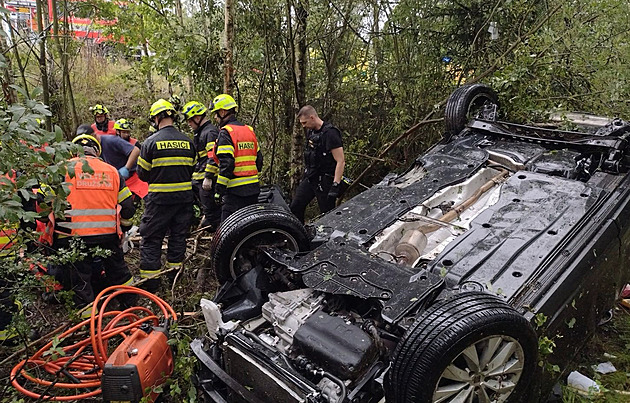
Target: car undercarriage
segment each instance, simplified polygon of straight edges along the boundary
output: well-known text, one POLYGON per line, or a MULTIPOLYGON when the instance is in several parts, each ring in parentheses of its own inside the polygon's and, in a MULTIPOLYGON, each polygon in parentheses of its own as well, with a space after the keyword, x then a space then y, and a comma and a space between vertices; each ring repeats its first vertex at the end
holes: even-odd
POLYGON ((196 380, 210 402, 491 402, 534 401, 546 392, 539 364, 538 337, 551 337, 558 345, 552 356, 544 358, 563 367, 612 304, 627 277, 630 213, 630 158, 627 147, 630 123, 617 119, 585 132, 515 124, 497 120, 498 98, 486 85, 476 84, 456 89, 446 106, 446 137, 399 174, 389 174, 379 183, 325 214, 306 228, 282 206, 260 204, 242 209, 226 220, 213 239, 212 268, 223 285, 213 300, 201 300, 209 334, 191 343, 201 365, 196 380))

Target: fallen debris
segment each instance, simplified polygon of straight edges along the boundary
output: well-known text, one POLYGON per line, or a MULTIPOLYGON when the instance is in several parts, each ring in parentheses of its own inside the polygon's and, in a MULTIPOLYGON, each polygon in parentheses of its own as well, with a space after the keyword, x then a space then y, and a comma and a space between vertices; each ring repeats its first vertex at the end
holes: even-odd
POLYGON ((599 385, 592 379, 582 374, 577 371, 572 371, 569 375, 567 379, 567 385, 577 390, 589 393, 599 393, 600 389, 599 385))
POLYGON ((608 362, 604 362, 597 365, 595 369, 595 371, 599 373, 604 374, 612 373, 617 371, 613 364, 609 361, 608 362))

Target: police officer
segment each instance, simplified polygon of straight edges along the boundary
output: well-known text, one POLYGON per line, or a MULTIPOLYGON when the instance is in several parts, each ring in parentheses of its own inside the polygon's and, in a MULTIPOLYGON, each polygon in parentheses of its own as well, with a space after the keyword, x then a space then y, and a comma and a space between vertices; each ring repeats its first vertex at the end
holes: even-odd
POLYGON ((214 98, 212 112, 215 113, 215 118, 221 128, 213 152, 213 157, 219 168, 216 184, 215 199, 223 201, 222 213, 222 221, 235 211, 246 206, 257 203, 260 190, 258 174, 262 168, 263 160, 256 136, 252 128, 236 120, 237 103, 229 94, 221 94, 214 98))
POLYGON ((200 228, 206 228, 210 232, 214 232, 220 223, 221 217, 221 205, 214 202, 214 185, 218 169, 215 161, 208 158, 208 152, 213 150, 218 134, 218 130, 210 121, 207 117, 207 109, 204 105, 197 101, 192 101, 183 106, 182 112, 188 124, 194 133, 193 142, 198 153, 198 158, 192 178, 193 189, 194 193, 198 198, 204 217, 200 224, 200 228))
MULTIPOLYGON (((145 200, 145 207, 140 226, 141 242, 141 251, 140 274, 142 278, 151 278, 161 272, 161 251, 163 238, 169 230, 166 269, 180 266, 184 259, 186 248, 186 241, 193 216, 193 196, 191 179, 197 155, 193 142, 173 126, 177 116, 177 112, 171 103, 163 99, 158 99, 151 107, 149 115, 150 124, 158 130, 144 141, 138 163, 138 177, 149 184, 148 194, 145 200)), ((145 288, 150 291, 156 291, 160 283, 159 278, 152 278, 145 283, 145 288)))
POLYGON ((316 197, 321 214, 334 208, 336 199, 340 196, 340 184, 342 180, 345 164, 342 140, 340 131, 329 122, 324 122, 318 115, 314 107, 307 105, 300 109, 297 116, 303 128, 307 129, 306 141, 304 158, 305 162, 305 172, 290 206, 291 210, 303 223, 306 206, 316 197))
POLYGON ((115 121, 109 119, 109 112, 107 108, 101 104, 97 104, 89 108, 92 113, 93 113, 95 121, 92 125, 95 134, 100 135, 115 135, 116 133, 114 127, 115 121))
MULTIPOLYGON (((78 248, 85 254, 76 261, 66 264, 56 270, 55 277, 62 284, 64 289, 74 291, 74 301, 78 308, 94 301, 95 293, 92 284, 93 276, 97 276, 102 285, 99 259, 105 272, 105 282, 107 286, 116 285, 128 285, 132 283, 132 277, 124 260, 124 256, 120 241, 122 233, 131 227, 131 219, 135 212, 130 191, 116 169, 99 158, 101 151, 101 146, 97 138, 89 134, 82 134, 74 137, 73 142, 82 146, 86 157, 76 157, 70 160, 70 165, 74 170, 74 176, 66 175, 65 181, 69 183, 70 192, 67 198, 69 209, 65 211, 65 219, 56 221, 52 213, 49 217, 49 229, 53 230, 52 246, 56 249, 69 249, 76 236, 82 241, 78 248), (97 247, 110 251, 107 256, 97 255, 90 249, 97 247), (87 162, 91 172, 83 169, 87 162), (94 267, 100 268, 95 272, 94 267)), ((133 304, 135 297, 128 295, 117 298, 125 307, 133 304)))

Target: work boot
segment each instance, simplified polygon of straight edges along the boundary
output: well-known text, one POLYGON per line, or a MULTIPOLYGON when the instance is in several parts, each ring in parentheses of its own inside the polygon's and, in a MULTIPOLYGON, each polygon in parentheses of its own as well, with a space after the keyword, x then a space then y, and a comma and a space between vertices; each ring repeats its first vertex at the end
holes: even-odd
POLYGON ((151 293, 155 294, 158 290, 161 284, 161 279, 159 278, 153 278, 146 280, 143 284, 139 285, 139 288, 143 289, 151 293))
POLYGON ((212 222, 205 216, 204 217, 199 225, 198 229, 204 229, 204 231, 209 233, 213 233, 216 231, 217 225, 212 222))

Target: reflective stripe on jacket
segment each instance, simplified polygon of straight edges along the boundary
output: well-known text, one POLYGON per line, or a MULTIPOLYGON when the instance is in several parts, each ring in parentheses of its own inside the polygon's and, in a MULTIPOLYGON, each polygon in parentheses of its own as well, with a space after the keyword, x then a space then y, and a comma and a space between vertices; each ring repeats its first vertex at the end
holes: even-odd
POLYGON ((85 159, 94 173, 83 172, 83 158, 73 158, 75 174, 72 178, 66 174, 66 180, 70 185, 70 193, 67 200, 71 208, 65 211, 66 221, 58 221, 55 232, 66 235, 88 236, 120 233, 118 209, 118 203, 131 195, 127 186, 120 190, 120 178, 118 172, 114 167, 95 157, 86 156, 85 159))
POLYGON ((215 145, 213 154, 213 158, 218 165, 219 161, 218 155, 223 154, 230 154, 234 159, 233 178, 229 178, 219 174, 217 178, 217 184, 224 185, 229 188, 257 183, 259 182, 256 162, 259 149, 258 143, 253 129, 249 126, 229 125, 222 127, 228 131, 233 145, 215 145))
POLYGON ((138 167, 137 172, 140 179, 148 183, 149 199, 160 204, 171 204, 192 202, 193 198, 191 180, 198 154, 192 141, 172 126, 168 126, 161 129, 144 141, 138 161, 138 167))

